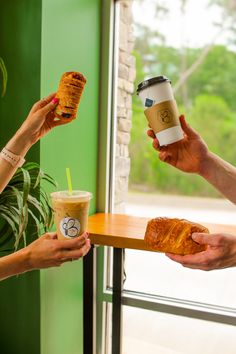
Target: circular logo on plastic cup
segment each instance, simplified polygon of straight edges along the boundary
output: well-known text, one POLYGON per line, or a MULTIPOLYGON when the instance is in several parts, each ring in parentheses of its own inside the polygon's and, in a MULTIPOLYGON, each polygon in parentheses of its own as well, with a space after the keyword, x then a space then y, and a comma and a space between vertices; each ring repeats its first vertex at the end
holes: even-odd
POLYGON ((80 230, 81 229, 80 222, 79 220, 71 217, 66 217, 62 219, 60 223, 60 230, 63 236, 67 237, 68 238, 73 238, 79 236, 80 230))

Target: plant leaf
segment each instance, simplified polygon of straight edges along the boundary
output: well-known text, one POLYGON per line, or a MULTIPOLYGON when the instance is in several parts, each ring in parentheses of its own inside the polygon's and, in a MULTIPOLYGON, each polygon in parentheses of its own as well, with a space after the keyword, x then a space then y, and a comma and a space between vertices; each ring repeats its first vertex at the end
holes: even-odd
POLYGON ((8 75, 7 72, 6 67, 2 58, 0 56, 0 69, 2 73, 3 82, 2 83, 3 88, 2 89, 2 95, 1 95, 3 98, 6 92, 7 83, 8 79, 8 75))
MULTIPOLYGON (((53 211, 50 204, 50 199, 48 194, 41 186, 41 182, 44 181, 54 186, 57 186, 56 181, 49 175, 43 172, 37 163, 31 162, 25 164, 22 168, 18 169, 4 190, 0 195, 0 218, 5 221, 0 229, 0 234, 5 235, 10 229, 15 238, 15 249, 17 249, 22 238, 26 246, 27 237, 26 230, 29 223, 33 226, 35 226, 38 236, 42 228, 43 228, 46 233, 53 224, 53 211)), ((8 242, 10 237, 5 237, 8 242)), ((5 241, 0 243, 2 247, 5 241)))

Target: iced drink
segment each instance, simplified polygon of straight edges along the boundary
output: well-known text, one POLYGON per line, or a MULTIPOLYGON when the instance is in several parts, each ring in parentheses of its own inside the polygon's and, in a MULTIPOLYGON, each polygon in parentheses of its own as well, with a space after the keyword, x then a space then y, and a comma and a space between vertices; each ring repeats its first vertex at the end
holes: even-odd
POLYGON ((92 194, 88 192, 84 191, 80 191, 74 190, 70 195, 68 191, 62 191, 51 193, 52 202, 52 206, 54 211, 54 219, 55 221, 57 234, 59 239, 72 238, 77 237, 87 230, 87 225, 89 210, 90 199, 92 198, 92 194))
POLYGON ((159 142, 160 146, 167 145, 183 139, 183 132, 180 125, 179 120, 179 114, 178 109, 173 93, 170 80, 164 76, 158 76, 141 82, 138 86, 137 92, 145 108, 144 112, 150 126, 153 130, 159 142))

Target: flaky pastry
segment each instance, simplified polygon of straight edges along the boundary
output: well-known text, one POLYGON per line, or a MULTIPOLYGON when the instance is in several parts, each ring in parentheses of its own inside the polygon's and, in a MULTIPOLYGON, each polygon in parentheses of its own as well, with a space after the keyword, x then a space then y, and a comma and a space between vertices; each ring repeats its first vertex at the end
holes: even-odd
POLYGON ((82 74, 78 72, 67 72, 62 75, 57 93, 55 97, 59 99, 59 102, 55 110, 55 116, 66 121, 75 119, 77 113, 78 107, 83 90, 86 83, 86 80, 82 74))
POLYGON ((196 243, 191 237, 192 233, 196 232, 203 233, 209 233, 208 229, 200 224, 195 223, 184 219, 170 218, 159 217, 151 220, 148 222, 146 230, 144 239, 147 246, 151 249, 158 251, 184 255, 188 254, 192 254, 206 250, 206 246, 196 243))

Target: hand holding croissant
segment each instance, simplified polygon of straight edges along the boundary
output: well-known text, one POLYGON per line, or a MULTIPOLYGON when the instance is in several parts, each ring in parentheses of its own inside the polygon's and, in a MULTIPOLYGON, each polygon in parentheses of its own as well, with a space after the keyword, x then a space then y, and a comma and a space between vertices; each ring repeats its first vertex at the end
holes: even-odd
POLYGON ((206 245, 206 250, 199 253, 187 255, 178 255, 167 253, 166 254, 170 259, 181 264, 185 267, 194 269, 198 269, 207 271, 217 269, 221 269, 236 266, 236 236, 229 234, 216 234, 194 233, 192 236, 193 240, 201 245, 206 245))

